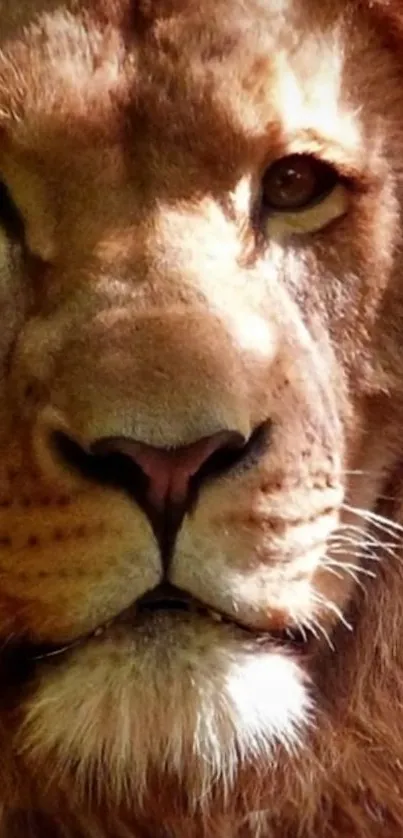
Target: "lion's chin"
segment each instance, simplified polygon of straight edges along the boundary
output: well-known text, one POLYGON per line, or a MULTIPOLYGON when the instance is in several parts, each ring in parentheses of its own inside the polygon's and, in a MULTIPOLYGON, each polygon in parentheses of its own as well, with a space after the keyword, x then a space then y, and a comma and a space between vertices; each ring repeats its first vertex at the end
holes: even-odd
POLYGON ((228 626, 216 625, 200 617, 180 618, 167 614, 153 615, 140 630, 130 633, 127 627, 118 626, 102 637, 92 639, 57 662, 45 662, 39 667, 36 684, 26 707, 21 733, 22 755, 33 766, 51 761, 58 782, 74 780, 80 793, 96 785, 107 789, 117 802, 134 799, 140 804, 150 775, 174 776, 189 793, 192 805, 207 800, 211 791, 218 783, 224 793, 229 791, 243 765, 271 757, 274 764, 279 749, 293 750, 300 742, 310 714, 310 698, 303 669, 294 657, 274 644, 261 645, 235 632, 228 626))

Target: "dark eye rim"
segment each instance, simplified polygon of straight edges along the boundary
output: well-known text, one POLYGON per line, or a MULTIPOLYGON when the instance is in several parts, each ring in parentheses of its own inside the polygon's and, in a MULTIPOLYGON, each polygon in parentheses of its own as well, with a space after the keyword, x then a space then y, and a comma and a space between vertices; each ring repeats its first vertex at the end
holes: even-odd
POLYGON ((0 178, 0 225, 7 233, 11 239, 23 242, 25 238, 25 226, 23 218, 16 205, 6 184, 0 178))
POLYGON ((337 169, 333 164, 311 153, 303 152, 295 152, 290 154, 284 155, 271 162, 264 170, 261 181, 261 196, 260 201, 262 214, 265 216, 301 213, 321 203, 335 188, 338 184, 348 186, 348 179, 342 174, 337 169), (276 169, 280 169, 282 165, 289 164, 300 160, 309 161, 318 174, 318 181, 322 180, 320 187, 313 192, 309 200, 296 203, 295 206, 277 206, 272 202, 265 200, 265 194, 264 189, 266 177, 271 173, 276 172, 276 169))

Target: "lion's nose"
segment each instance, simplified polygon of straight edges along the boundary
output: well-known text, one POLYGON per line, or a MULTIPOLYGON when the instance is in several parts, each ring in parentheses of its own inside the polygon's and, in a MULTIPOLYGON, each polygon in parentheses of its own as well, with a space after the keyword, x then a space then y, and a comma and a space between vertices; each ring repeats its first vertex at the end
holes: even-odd
POLYGON ((159 513, 165 506, 187 506, 192 478, 198 477, 199 484, 211 471, 209 464, 214 468, 217 458, 213 456, 221 452, 235 451, 243 446, 245 441, 240 433, 228 431, 220 431, 208 437, 203 438, 189 445, 174 449, 158 448, 136 440, 120 437, 97 440, 91 447, 91 452, 98 457, 106 458, 115 455, 120 455, 129 460, 140 469, 146 479, 146 503, 159 513))
POLYGON ((268 429, 265 425, 257 427, 250 437, 244 437, 239 431, 223 429, 187 445, 174 448, 153 446, 133 438, 124 436, 104 437, 82 444, 54 425, 50 432, 51 448, 59 461, 88 480, 120 489, 137 502, 147 516, 154 532, 165 560, 169 557, 178 531, 185 515, 189 513, 202 487, 207 481, 216 479, 236 466, 248 467, 248 463, 258 456, 266 440, 268 429))

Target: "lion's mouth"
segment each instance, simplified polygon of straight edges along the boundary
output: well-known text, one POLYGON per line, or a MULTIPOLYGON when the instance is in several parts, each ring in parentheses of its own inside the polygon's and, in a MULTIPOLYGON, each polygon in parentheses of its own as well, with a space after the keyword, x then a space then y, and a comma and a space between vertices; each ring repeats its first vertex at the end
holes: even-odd
POLYGON ((311 648, 314 639, 308 630, 291 627, 266 631, 257 630, 234 619, 228 615, 205 604, 183 591, 169 584, 162 583, 131 605, 115 617, 86 634, 65 643, 40 643, 25 641, 7 649, 7 657, 11 660, 13 667, 22 667, 41 661, 62 657, 90 641, 107 636, 111 629, 120 626, 135 631, 149 619, 157 619, 159 615, 169 615, 174 619, 182 620, 197 617, 225 626, 259 644, 269 644, 305 655, 311 648))
MULTIPOLYGON (((64 643, 45 642, 41 643, 28 639, 8 644, 5 653, 0 651, 0 666, 10 661, 14 669, 29 667, 38 661, 62 657, 91 641, 106 636, 119 626, 134 632, 149 621, 156 622, 159 615, 184 621, 199 618, 228 627, 253 642, 261 644, 272 644, 301 654, 310 651, 315 639, 309 628, 289 626, 282 629, 259 630, 201 601, 184 591, 168 583, 162 583, 110 620, 97 626, 89 632, 64 643)), ((158 521, 154 521, 146 502, 144 474, 127 458, 118 454, 97 455, 87 452, 62 433, 55 433, 53 441, 55 451, 64 462, 86 479, 119 488, 127 493, 147 512, 158 540, 162 556, 165 563, 174 544, 174 539, 184 514, 189 513, 190 509, 165 509, 165 515, 158 521), (161 522, 168 523, 168 528, 160 526, 161 522)), ((265 423, 255 430, 247 444, 230 446, 208 459, 203 477, 218 470, 222 473, 237 467, 250 468, 266 443, 270 428, 265 423)), ((199 486, 195 480, 191 493, 191 501, 195 499, 199 486)))

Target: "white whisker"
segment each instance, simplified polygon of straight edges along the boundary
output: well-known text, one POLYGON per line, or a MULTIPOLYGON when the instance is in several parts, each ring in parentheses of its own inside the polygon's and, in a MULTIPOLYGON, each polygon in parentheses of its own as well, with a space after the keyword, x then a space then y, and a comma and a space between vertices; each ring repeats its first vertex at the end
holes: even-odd
POLYGON ((342 623, 347 630, 351 632, 353 631, 353 626, 348 621, 339 607, 331 600, 324 596, 318 592, 315 592, 313 596, 317 604, 325 609, 329 611, 336 616, 338 620, 342 623))
POLYGON ((348 563, 333 561, 330 559, 325 562, 325 566, 335 567, 347 571, 356 573, 358 575, 366 576, 370 578, 376 578, 376 573, 366 568, 359 565, 348 563))
POLYGON ((313 634, 313 627, 322 635, 326 642, 329 648, 333 651, 335 651, 334 645, 328 633, 318 620, 311 618, 309 624, 309 628, 313 634))
POLYGON ((390 534, 396 535, 396 533, 401 533, 403 538, 403 526, 389 518, 387 518, 369 510, 362 509, 350 506, 346 504, 342 504, 342 508, 351 513, 356 515, 366 521, 371 523, 375 527, 390 534))
POLYGON ((320 635, 316 624, 312 622, 312 619, 305 619, 304 622, 305 627, 310 631, 313 636, 318 640, 320 639, 320 635))
POLYGON ((332 556, 348 556, 355 559, 366 560, 377 562, 381 562, 381 557, 370 550, 364 546, 359 550, 356 549, 352 550, 347 550, 345 546, 341 547, 334 547, 330 545, 331 549, 329 553, 332 556))

